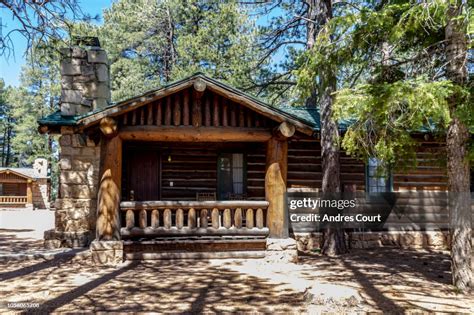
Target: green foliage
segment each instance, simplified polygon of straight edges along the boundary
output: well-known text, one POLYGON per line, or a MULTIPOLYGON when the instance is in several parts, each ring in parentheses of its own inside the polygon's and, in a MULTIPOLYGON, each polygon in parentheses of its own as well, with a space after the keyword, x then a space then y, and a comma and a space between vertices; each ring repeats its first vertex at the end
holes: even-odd
POLYGON ((416 143, 411 136, 412 133, 433 131, 440 128, 445 128, 450 119, 447 98, 452 94, 453 84, 449 81, 429 82, 424 77, 411 80, 398 81, 393 83, 363 84, 338 91, 334 106, 336 120, 348 120, 358 117, 352 123, 343 139, 342 144, 349 154, 355 155, 365 160, 370 157, 376 157, 388 164, 393 164, 402 161, 416 161, 410 158, 414 153, 413 149, 416 143))
POLYGON ((116 101, 137 95, 145 91, 182 78, 197 72, 201 72, 239 87, 246 85, 252 76, 258 53, 255 49, 255 36, 253 22, 249 19, 246 11, 235 1, 201 1, 189 0, 183 1, 171 0, 161 1, 139 0, 120 0, 104 11, 104 25, 97 27, 85 24, 77 24, 73 31, 73 35, 98 35, 102 45, 108 53, 111 62, 112 98, 116 101))
MULTIPOLYGON (((11 117, 14 121, 13 128, 13 136, 11 140, 11 151, 14 158, 10 166, 30 167, 35 159, 41 157, 48 159, 52 173, 57 172, 57 162, 58 152, 56 139, 49 135, 38 133, 37 124, 37 120, 57 110, 57 106, 60 93, 60 82, 58 57, 54 49, 49 45, 44 43, 36 45, 33 51, 34 57, 28 56, 26 65, 22 68, 21 77, 21 83, 20 87, 11 87, 7 90, 6 99, 11 117)), ((57 184, 57 176, 52 176, 53 197, 55 195, 57 184)))
MULTIPOLYGON (((302 99, 306 98, 315 88, 324 88, 324 83, 320 79, 328 69, 337 73, 339 91, 335 95, 335 119, 349 119, 353 122, 348 128, 341 146, 351 154, 365 159, 369 156, 375 156, 381 159, 387 164, 398 162, 408 163, 416 161, 412 158, 416 144, 411 137, 411 133, 423 130, 435 133, 443 132, 450 120, 448 100, 456 95, 457 101, 456 109, 450 113, 462 118, 472 129, 474 112, 470 87, 456 85, 446 79, 446 56, 445 31, 449 1, 443 0, 417 2, 400 0, 383 3, 372 6, 362 1, 351 1, 352 5, 338 11, 336 15, 320 33, 313 49, 300 57, 300 67, 296 73, 302 99)), ((458 18, 472 21, 471 12, 467 10, 458 18)))

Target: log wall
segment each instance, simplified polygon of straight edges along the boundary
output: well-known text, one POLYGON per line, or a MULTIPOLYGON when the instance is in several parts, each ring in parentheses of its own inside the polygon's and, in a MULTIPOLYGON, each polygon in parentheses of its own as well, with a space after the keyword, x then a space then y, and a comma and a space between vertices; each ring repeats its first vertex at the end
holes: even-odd
MULTIPOLYGON (((289 141, 288 156, 288 188, 300 188, 321 189, 322 182, 321 155, 321 148, 319 140, 313 139, 300 135, 299 139, 289 141)), ((342 186, 355 184, 359 191, 365 191, 365 165, 364 163, 341 152, 340 160, 341 162, 341 182, 342 186)))
MULTIPOLYGON (((409 169, 402 169, 400 168, 392 170, 393 186, 394 191, 447 191, 446 156, 445 145, 436 141, 430 141, 419 138, 420 144, 417 150, 417 167, 409 169)), ((321 149, 319 140, 313 139, 299 135, 298 139, 291 140, 289 143, 288 156, 288 188, 302 188, 321 189, 321 149)), ((357 191, 365 191, 366 174, 365 173, 365 163, 346 154, 342 151, 340 156, 341 168, 341 186, 356 184, 357 191)))
MULTIPOLYGON (((156 150, 161 153, 161 200, 167 201, 178 200, 196 200, 196 193, 201 192, 217 193, 217 160, 220 152, 224 152, 245 153, 247 164, 246 168, 247 186, 247 193, 248 199, 255 200, 264 200, 265 196, 264 186, 265 174, 265 143, 229 143, 225 144, 199 143, 139 143, 140 148, 147 147, 151 149, 156 150)), ((131 143, 125 146, 125 150, 133 150, 136 145, 131 143)), ((123 183, 123 186, 126 192, 127 183, 123 183)), ((124 192, 122 196, 128 196, 124 192)))

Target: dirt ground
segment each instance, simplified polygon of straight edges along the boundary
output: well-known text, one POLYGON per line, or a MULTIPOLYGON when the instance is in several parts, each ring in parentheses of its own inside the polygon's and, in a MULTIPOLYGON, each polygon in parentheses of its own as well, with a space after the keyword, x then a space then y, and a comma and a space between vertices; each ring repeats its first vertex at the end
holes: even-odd
MULTIPOLYGON (((42 313, 115 311, 119 312, 214 313, 230 312, 249 313, 308 313, 315 314, 325 312, 342 313, 387 312, 397 313, 410 312, 441 312, 474 313, 474 296, 458 294, 451 285, 449 253, 384 248, 376 250, 352 250, 350 254, 335 258, 324 257, 319 255, 301 257, 299 264, 286 264, 268 263, 261 259, 253 260, 191 260, 128 262, 116 267, 104 267, 94 266, 89 258, 77 258, 60 252, 55 258, 8 261, 0 259, 0 313, 24 311, 42 313)), ((28 226, 15 226, 7 229, 0 220, 0 258, 10 254, 42 252, 40 237, 41 233, 28 226)))
POLYGON ((33 260, 18 262, 0 263, 0 311, 14 311, 8 303, 17 302, 38 303, 29 311, 52 312, 142 311, 147 312, 193 313, 211 312, 278 313, 363 312, 378 311, 398 313, 416 311, 474 313, 473 295, 458 295, 450 284, 449 260, 446 253, 385 249, 375 251, 359 250, 338 258, 331 258, 319 256, 303 257, 299 264, 270 264, 260 260, 196 260, 127 262, 115 268, 95 267, 86 259, 57 258, 50 260, 33 260), (316 291, 318 287, 323 288, 324 294, 318 297, 308 293, 316 291), (344 290, 354 295, 349 300, 344 294, 344 290))

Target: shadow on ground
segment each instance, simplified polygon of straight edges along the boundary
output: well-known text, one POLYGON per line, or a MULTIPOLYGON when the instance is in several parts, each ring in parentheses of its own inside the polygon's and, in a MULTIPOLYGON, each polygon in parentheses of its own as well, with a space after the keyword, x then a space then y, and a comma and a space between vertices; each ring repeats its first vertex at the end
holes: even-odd
POLYGON ((358 250, 338 258, 318 256, 303 257, 298 265, 290 264, 269 264, 261 260, 181 260, 171 261, 127 262, 116 268, 93 266, 89 260, 62 259, 26 261, 18 264, 4 264, 0 277, 2 284, 0 290, 1 302, 34 302, 40 304, 39 312, 93 312, 104 311, 123 312, 220 313, 224 312, 265 313, 303 313, 312 309, 301 289, 294 288, 287 279, 310 283, 315 286, 322 283, 329 283, 358 289, 363 299, 363 310, 399 313, 410 311, 472 312, 472 296, 456 294, 450 285, 449 256, 445 253, 391 249, 379 249, 374 251, 358 250))

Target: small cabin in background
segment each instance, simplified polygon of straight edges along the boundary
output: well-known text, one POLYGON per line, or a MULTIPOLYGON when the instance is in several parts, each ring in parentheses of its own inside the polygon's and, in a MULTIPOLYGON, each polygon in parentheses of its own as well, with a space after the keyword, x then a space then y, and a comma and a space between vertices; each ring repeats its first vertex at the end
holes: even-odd
POLYGON ((48 163, 46 159, 40 158, 34 161, 32 168, 0 167, 0 208, 34 208, 45 209, 49 208, 50 188, 50 179, 48 173, 48 163))

